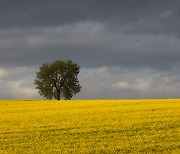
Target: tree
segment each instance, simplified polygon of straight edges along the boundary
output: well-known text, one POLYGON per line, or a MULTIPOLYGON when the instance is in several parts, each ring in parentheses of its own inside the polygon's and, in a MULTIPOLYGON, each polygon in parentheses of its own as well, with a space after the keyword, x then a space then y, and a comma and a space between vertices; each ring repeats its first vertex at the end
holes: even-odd
POLYGON ((60 61, 62 60, 58 60, 56 61, 55 61, 50 64, 42 64, 42 66, 40 66, 40 68, 39 72, 36 73, 36 78, 34 81, 35 86, 36 84, 36 89, 38 89, 38 93, 48 99, 54 99, 60 100, 62 96, 65 99, 71 99, 73 95, 78 93, 79 92, 80 92, 81 87, 78 80, 78 75, 80 71, 80 66, 79 66, 71 61, 72 60, 60 61))

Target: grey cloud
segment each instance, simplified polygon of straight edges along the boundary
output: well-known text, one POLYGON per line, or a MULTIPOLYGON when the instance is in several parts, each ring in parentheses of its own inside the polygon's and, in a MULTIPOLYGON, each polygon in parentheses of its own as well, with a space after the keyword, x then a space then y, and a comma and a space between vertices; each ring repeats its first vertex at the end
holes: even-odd
POLYGON ((178 97, 178 92, 180 88, 179 72, 180 62, 180 32, 179 28, 180 24, 180 0, 124 0, 86 0, 32 0, 28 1, 24 0, 2 0, 0 7, 0 99, 13 98, 40 98, 32 83, 38 68, 42 63, 50 62, 57 59, 71 59, 80 65, 82 69, 80 75, 80 80, 84 89, 75 98, 79 99, 108 98, 127 98, 178 97))
POLYGON ((31 80, 20 80, 18 81, 11 81, 9 82, 3 81, 3 83, 0 83, 1 88, 0 93, 0 99, 40 99, 40 96, 38 95, 36 90, 33 85, 31 80))
POLYGON ((179 65, 180 50, 179 41, 179 1, 160 0, 158 1, 154 0, 150 1, 139 0, 135 1, 134 0, 120 1, 114 0, 110 1, 106 0, 90 1, 86 0, 68 1, 62 0, 44 1, 26 1, 18 0, 14 2, 7 0, 1 2, 0 11, 0 49, 1 53, 0 60, 1 67, 16 65, 14 66, 37 66, 44 62, 48 62, 57 59, 71 59, 76 61, 83 67, 97 67, 106 65, 111 66, 118 65, 126 67, 132 66, 139 67, 143 66, 148 67, 152 67, 158 69, 170 69, 175 65, 179 65))
POLYGON ((152 69, 126 69, 114 67, 112 68, 102 67, 100 68, 87 70, 83 70, 86 75, 79 76, 82 82, 83 87, 83 91, 74 98, 89 99, 89 98, 96 99, 131 99, 154 98, 179 98, 179 93, 178 89, 180 88, 180 84, 179 78, 177 78, 180 74, 173 74, 172 72, 166 73, 162 75, 161 72, 156 71, 152 69))
POLYGON ((68 1, 64 0, 54 0, 50 1, 42 0, 37 1, 31 0, 32 1, 17 0, 13 2, 8 0, 1 2, 0 11, 0 20, 1 22, 0 27, 3 28, 39 27, 56 26, 66 25, 76 23, 87 21, 106 23, 108 23, 107 25, 115 29, 122 26, 126 26, 130 28, 129 31, 136 31, 136 29, 129 27, 129 25, 135 25, 138 31, 152 31, 157 32, 156 29, 161 30, 161 29, 168 30, 174 27, 178 30, 178 26, 176 27, 174 26, 179 24, 179 6, 180 2, 177 0, 170 1, 168 0, 153 0, 149 1, 139 0, 133 1, 135 0, 110 0, 112 1, 106 0, 75 0, 77 1, 71 0, 68 1), (139 23, 143 28, 139 30, 139 23))
POLYGON ((33 81, 35 77, 35 71, 37 71, 37 68, 35 67, 13 67, 9 68, 0 68, 0 99, 40 99, 40 96, 38 95, 34 85, 33 86, 33 81))
MULTIPOLYGON (((103 24, 90 22, 86 22, 67 26, 40 29, 38 28, 31 29, 13 30, 6 30, 7 36, 5 39, 4 37, 0 38, 0 48, 1 52, 0 63, 3 67, 15 65, 13 66, 36 66, 46 62, 49 62, 56 59, 71 59, 78 63, 83 67, 89 67, 112 66, 135 67, 149 67, 160 70, 167 70, 172 69, 175 65, 179 66, 180 64, 179 60, 180 54, 180 39, 173 35, 164 35, 159 34, 155 35, 149 34, 135 34, 129 35, 121 34, 117 34, 113 32, 106 31, 106 29, 103 24)), ((5 32, 0 32, 3 36, 5 32)))
MULTIPOLYGON (((145 68, 144 69, 140 68, 135 68, 111 67, 104 66, 102 67, 87 69, 82 68, 79 77, 80 83, 82 86, 82 92, 78 93, 73 99, 129 99, 152 98, 179 98, 180 81, 179 77, 180 73, 177 68, 168 72, 163 73, 153 69, 145 68)), ((0 94, 0 99, 42 99, 44 98, 39 96, 33 84, 33 79, 35 78, 35 74, 33 72, 37 71, 37 68, 25 68, 17 67, 15 71, 4 69, 0 69, 0 87, 1 85, 0 94)))

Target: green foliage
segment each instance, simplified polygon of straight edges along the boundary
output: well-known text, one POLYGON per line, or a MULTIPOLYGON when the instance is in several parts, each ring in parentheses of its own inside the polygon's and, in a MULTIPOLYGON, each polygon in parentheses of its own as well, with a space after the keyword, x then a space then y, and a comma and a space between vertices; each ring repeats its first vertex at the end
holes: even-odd
POLYGON ((48 99, 53 99, 53 98, 58 100, 62 97, 65 99, 70 99, 74 96, 73 95, 78 93, 79 92, 80 92, 81 87, 79 83, 78 76, 80 68, 77 64, 74 63, 70 60, 63 61, 57 60, 50 64, 44 64, 40 67, 40 71, 38 72, 37 73, 36 78, 34 81, 35 86, 36 84, 36 89, 38 89, 38 93, 48 99))

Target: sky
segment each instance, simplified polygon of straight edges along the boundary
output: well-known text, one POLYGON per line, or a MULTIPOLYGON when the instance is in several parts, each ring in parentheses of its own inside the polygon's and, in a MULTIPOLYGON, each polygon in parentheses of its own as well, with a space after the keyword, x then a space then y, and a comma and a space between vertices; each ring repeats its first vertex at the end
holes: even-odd
POLYGON ((40 97, 33 83, 40 66, 44 63, 50 63, 56 60, 65 60, 70 59, 81 67, 79 76, 79 80, 82 87, 81 92, 72 98, 75 99, 125 99, 176 98, 180 98, 180 14, 180 0, 37 0, 1 0, 0 5, 0 99, 45 99, 40 97))

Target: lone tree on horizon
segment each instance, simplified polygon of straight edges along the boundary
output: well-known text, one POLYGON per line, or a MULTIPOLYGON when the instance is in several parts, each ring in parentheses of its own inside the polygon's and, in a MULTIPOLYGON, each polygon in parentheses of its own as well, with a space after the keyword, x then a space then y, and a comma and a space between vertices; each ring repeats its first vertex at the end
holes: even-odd
POLYGON ((55 99, 60 100, 62 97, 67 100, 71 99, 73 95, 78 93, 79 92, 80 92, 81 87, 79 83, 78 76, 80 68, 80 66, 79 66, 71 61, 72 60, 61 61, 63 60, 56 60, 50 64, 46 63, 41 65, 39 72, 36 73, 36 78, 34 81, 35 86, 36 84, 36 89, 38 89, 38 93, 48 99, 55 99))

